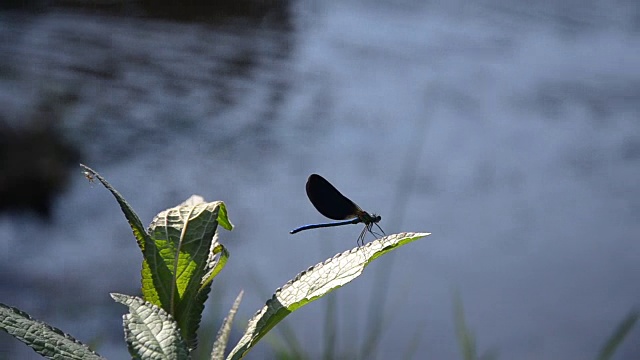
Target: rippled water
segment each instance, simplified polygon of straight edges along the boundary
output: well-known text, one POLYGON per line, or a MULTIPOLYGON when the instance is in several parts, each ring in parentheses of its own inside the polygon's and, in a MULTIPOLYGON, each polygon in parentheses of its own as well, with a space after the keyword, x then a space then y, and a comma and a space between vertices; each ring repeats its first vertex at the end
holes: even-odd
MULTIPOLYGON (((0 21, 3 52, 0 100, 5 116, 20 121, 40 97, 75 99, 60 110, 60 124, 85 153, 85 162, 100 172, 124 195, 147 224, 154 214, 195 194, 226 201, 235 230, 221 235, 232 255, 212 293, 210 322, 218 326, 217 313, 226 311, 239 289, 246 289, 237 328, 270 296, 270 292, 309 266, 355 245, 360 228, 343 228, 289 235, 290 228, 322 219, 305 198, 304 185, 308 173, 321 173, 363 208, 382 214, 385 232, 430 231, 433 235, 374 262, 359 280, 334 294, 338 302, 339 330, 336 347, 341 354, 358 351, 368 330, 369 302, 384 293, 385 332, 375 352, 380 360, 404 354, 417 335, 416 358, 459 358, 452 315, 453 294, 460 292, 470 328, 475 329, 480 349, 498 348, 501 358, 534 359, 592 358, 619 320, 639 302, 640 210, 640 68, 639 7, 633 3, 566 3, 521 3, 416 3, 304 2, 296 5, 290 28, 269 23, 211 25, 93 15, 59 10, 37 15, 3 15, 0 21)), ((0 248, 5 250, 0 299, 87 341, 99 341, 98 352, 112 359, 125 357, 119 316, 126 310, 109 299, 108 292, 137 293, 140 255, 120 210, 104 189, 86 182, 79 169, 75 184, 57 203, 53 225, 7 216, 0 217, 0 248)), ((313 359, 321 356, 326 298, 285 319, 313 359)), ((619 359, 637 357, 639 332, 636 328, 621 348, 619 359)), ((8 358, 35 356, 2 334, 0 348, 9 349, 8 358)), ((269 347, 261 344, 249 358, 270 357, 269 347)))

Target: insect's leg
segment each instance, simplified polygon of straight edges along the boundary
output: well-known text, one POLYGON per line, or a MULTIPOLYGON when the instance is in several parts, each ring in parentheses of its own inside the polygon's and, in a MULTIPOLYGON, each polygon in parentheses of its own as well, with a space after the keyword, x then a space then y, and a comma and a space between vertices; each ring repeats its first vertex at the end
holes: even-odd
POLYGON ((376 223, 375 222, 376 227, 382 232, 382 234, 386 236, 386 234, 380 226, 376 223))
POLYGON ((357 241, 358 245, 359 246, 364 245, 364 239, 365 239, 368 228, 368 225, 364 227, 359 236, 357 241))

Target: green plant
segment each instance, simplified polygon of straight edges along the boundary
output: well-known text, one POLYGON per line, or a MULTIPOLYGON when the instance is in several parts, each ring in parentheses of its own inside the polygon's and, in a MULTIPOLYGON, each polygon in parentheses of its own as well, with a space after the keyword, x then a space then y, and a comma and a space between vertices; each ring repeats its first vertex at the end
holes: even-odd
POLYGON ((631 310, 619 323, 607 340, 603 345, 597 358, 599 360, 608 360, 612 358, 615 352, 626 336, 628 335, 635 325, 640 315, 639 311, 631 310))
MULTIPOLYGON (((134 359, 188 359, 197 345, 197 331, 213 280, 224 267, 229 257, 228 251, 218 240, 218 224, 229 231, 233 228, 223 201, 205 202, 202 197, 194 195, 183 203, 157 214, 146 231, 141 221, 123 197, 100 174, 82 164, 87 179, 101 182, 115 197, 131 227, 137 243, 143 254, 142 274, 142 297, 111 293, 113 299, 129 308, 129 313, 123 316, 125 336, 129 352, 134 359)), ((428 233, 401 233, 376 240, 362 247, 351 249, 306 270, 277 290, 261 309, 249 320, 247 330, 226 359, 242 359, 260 339, 290 313, 355 279, 372 260, 400 246, 429 235, 428 233)), ((95 352, 69 335, 44 323, 33 319, 28 314, 0 303, 0 328, 26 344, 43 356, 50 359, 104 359, 95 352)), ((241 301, 242 291, 238 296, 219 331, 211 353, 211 359, 223 359, 233 319, 241 301)))

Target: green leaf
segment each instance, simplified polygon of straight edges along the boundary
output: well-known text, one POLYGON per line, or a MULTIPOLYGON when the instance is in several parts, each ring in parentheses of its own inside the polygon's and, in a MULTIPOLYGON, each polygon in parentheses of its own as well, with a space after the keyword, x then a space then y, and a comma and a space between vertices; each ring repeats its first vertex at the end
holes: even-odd
POLYGON ((229 257, 229 253, 224 246, 218 243, 217 238, 217 232, 212 242, 208 260, 206 266, 206 272, 201 280, 201 291, 205 289, 208 286, 210 286, 213 280, 224 267, 227 262, 229 257))
POLYGON ((145 300, 164 309, 177 320, 183 336, 190 348, 195 348, 197 344, 196 332, 199 326, 204 305, 210 291, 213 279, 226 264, 229 254, 225 248, 217 242, 217 227, 220 223, 224 229, 231 230, 233 226, 228 218, 227 210, 223 202, 212 202, 206 203, 202 197, 194 195, 179 206, 163 211, 154 218, 146 232, 139 218, 124 199, 105 179, 92 169, 81 164, 86 177, 92 182, 96 177, 115 197, 130 225, 139 246, 143 253, 142 276, 142 293, 145 300))
POLYGON ((348 283, 359 276, 367 265, 376 258, 398 247, 429 235, 429 233, 402 233, 384 237, 362 246, 340 254, 301 273, 275 292, 271 299, 267 301, 266 306, 259 310, 249 322, 246 332, 226 359, 242 359, 248 352, 265 334, 290 313, 303 306, 348 283))
POLYGON ((161 212, 152 220, 148 231, 152 240, 144 247, 142 277, 144 299, 162 308, 175 317, 184 338, 191 349, 195 348, 197 344, 196 332, 199 326, 204 305, 211 287, 212 280, 226 264, 229 255, 225 248, 217 242, 217 227, 220 220, 228 229, 233 228, 226 215, 226 208, 223 202, 206 202, 200 197, 195 195, 178 206, 161 212))
POLYGON ((125 329, 125 337, 131 354, 134 359, 157 360, 173 360, 190 359, 188 348, 181 335, 176 322, 173 317, 162 309, 140 298, 121 294, 112 293, 111 295, 114 300, 129 307, 129 313, 122 316, 125 329))
POLYGON ((227 212, 226 207, 223 202, 220 207, 217 220, 220 225, 227 230, 230 231, 233 229, 233 224, 229 221, 227 212))
POLYGON ((125 200, 102 176, 92 169, 82 164, 79 165, 84 169, 85 176, 92 182, 95 177, 109 190, 116 199, 129 223, 137 242, 138 246, 144 251, 144 245, 150 241, 148 235, 145 231, 141 221, 137 215, 125 200))
POLYGON ((228 341, 229 336, 231 331, 233 320, 234 318, 243 296, 243 291, 241 291, 235 300, 229 313, 224 320, 222 325, 217 335, 216 340, 213 346, 211 356, 211 360, 220 360, 224 359, 224 354, 228 341))
POLYGON ((598 357, 598 360, 606 360, 611 359, 618 347, 633 328, 638 320, 640 314, 636 311, 631 311, 619 324, 602 348, 598 357))
POLYGON ((91 360, 104 359, 92 350, 86 345, 81 343, 69 335, 56 328, 50 326, 42 322, 33 319, 26 313, 20 310, 0 303, 0 328, 32 348, 36 352, 46 358, 50 359, 61 360, 76 359, 80 360, 85 359, 91 360))

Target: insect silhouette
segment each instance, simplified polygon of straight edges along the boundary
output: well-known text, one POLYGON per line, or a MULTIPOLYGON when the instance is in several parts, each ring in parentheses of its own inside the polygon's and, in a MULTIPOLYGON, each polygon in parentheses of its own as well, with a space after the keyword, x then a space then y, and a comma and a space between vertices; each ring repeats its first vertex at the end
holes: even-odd
POLYGON ((360 234, 357 241, 358 245, 364 245, 364 239, 367 232, 377 237, 382 235, 376 233, 372 230, 374 225, 378 228, 383 235, 386 235, 382 229, 378 224, 381 220, 381 216, 376 214, 370 214, 362 209, 352 201, 339 192, 336 188, 320 175, 316 174, 311 174, 308 179, 306 185, 306 192, 309 199, 318 212, 330 219, 343 221, 330 223, 312 224, 299 227, 290 231, 290 235, 298 232, 311 229, 340 226, 350 224, 364 223, 365 227, 360 234))

